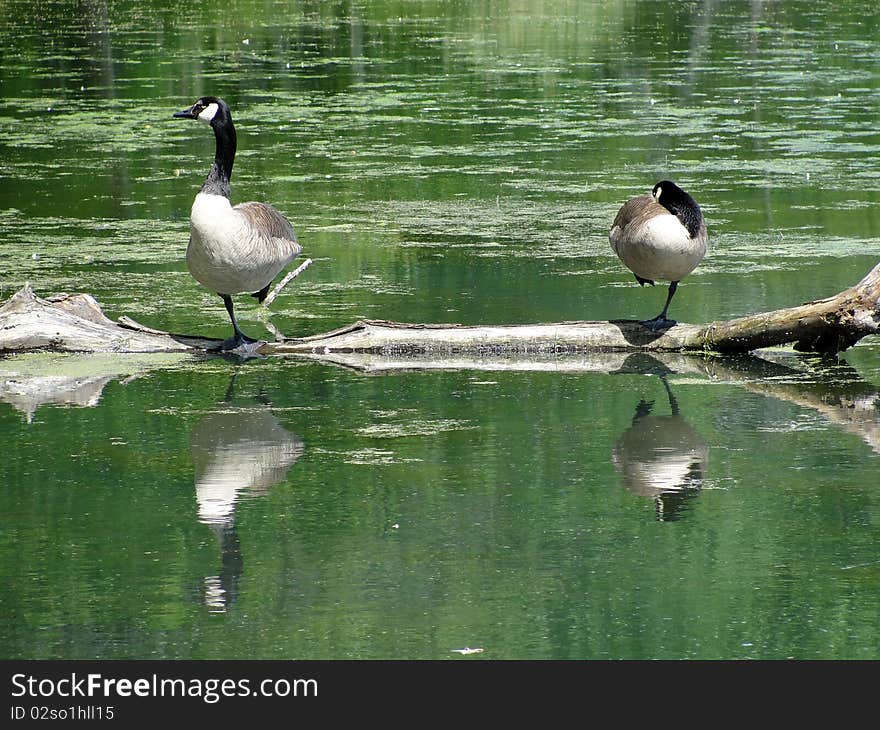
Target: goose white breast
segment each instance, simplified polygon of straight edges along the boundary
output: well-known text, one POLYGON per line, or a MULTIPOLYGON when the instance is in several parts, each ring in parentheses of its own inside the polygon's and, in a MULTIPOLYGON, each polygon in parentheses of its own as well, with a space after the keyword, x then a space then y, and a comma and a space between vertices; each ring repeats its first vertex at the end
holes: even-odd
POLYGON ((239 206, 233 207, 225 196, 201 192, 196 197, 191 214, 191 236, 187 251, 187 265, 194 278, 207 288, 220 294, 254 293, 260 290, 293 260, 302 251, 290 229, 291 239, 272 236, 251 225, 239 206))

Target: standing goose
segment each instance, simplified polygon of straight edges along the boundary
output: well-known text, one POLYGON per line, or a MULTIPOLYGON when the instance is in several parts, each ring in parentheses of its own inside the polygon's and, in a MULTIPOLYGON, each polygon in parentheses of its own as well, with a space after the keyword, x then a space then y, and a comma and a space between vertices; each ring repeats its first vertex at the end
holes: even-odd
POLYGON ((640 285, 654 284, 656 280, 670 281, 666 304, 659 315, 641 323, 655 332, 673 326, 675 321, 667 318, 667 312, 680 280, 696 268, 705 255, 707 248, 707 231, 700 207, 691 196, 671 181, 661 181, 654 186, 651 194, 632 198, 621 207, 613 223, 609 236, 612 248, 619 258, 634 274, 640 285))
POLYGON ((292 224, 278 211, 267 203, 247 202, 232 206, 230 202, 230 179, 236 151, 236 133, 228 105, 221 98, 206 96, 196 101, 191 108, 173 114, 174 118, 195 119, 210 125, 214 132, 216 143, 215 159, 206 179, 195 199, 191 212, 191 233, 186 255, 188 268, 193 277, 205 287, 218 293, 223 300, 234 330, 234 335, 223 342, 221 349, 228 351, 257 343, 241 331, 235 318, 231 294, 248 293, 262 303, 273 280, 301 251, 292 224))

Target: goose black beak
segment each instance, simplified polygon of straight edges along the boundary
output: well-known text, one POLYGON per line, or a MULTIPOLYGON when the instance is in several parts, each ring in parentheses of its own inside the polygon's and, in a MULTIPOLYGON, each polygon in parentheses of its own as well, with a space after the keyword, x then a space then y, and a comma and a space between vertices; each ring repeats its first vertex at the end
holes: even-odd
POLYGON ((173 118, 193 119, 197 119, 197 115, 195 111, 194 112, 195 107, 191 107, 188 109, 176 112, 173 114, 173 118))

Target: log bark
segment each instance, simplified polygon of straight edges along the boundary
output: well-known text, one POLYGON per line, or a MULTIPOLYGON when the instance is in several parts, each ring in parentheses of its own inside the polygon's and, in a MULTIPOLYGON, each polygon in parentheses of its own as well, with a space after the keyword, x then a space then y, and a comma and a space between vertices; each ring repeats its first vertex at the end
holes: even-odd
MULTIPOLYGON (((306 355, 314 357, 356 353, 392 358, 418 357, 444 361, 447 368, 455 358, 549 357, 594 352, 667 352, 742 353, 792 343, 797 350, 830 354, 845 350, 866 336, 880 334, 880 263, 857 284, 831 297, 789 308, 700 325, 680 323, 662 332, 654 332, 633 320, 567 322, 551 324, 468 326, 449 324, 409 324, 367 319, 331 332, 262 345, 261 355, 306 355)), ((39 350, 91 352, 168 352, 217 350, 222 340, 159 331, 141 325, 126 317, 115 323, 104 315, 94 298, 86 294, 61 295, 41 300, 27 284, 0 308, 0 353, 39 350)))
POLYGON ((138 325, 134 328, 126 317, 119 324, 107 318, 94 298, 87 294, 59 294, 46 299, 38 297, 28 283, 11 297, 0 307, 0 353, 25 352, 43 350, 59 352, 109 352, 126 353, 175 352, 205 350, 218 347, 221 341, 205 338, 167 333, 138 325))
POLYGON ((653 332, 638 322, 630 320, 569 322, 557 324, 482 326, 411 324, 366 320, 332 332, 282 343, 275 346, 275 352, 326 354, 356 352, 390 355, 539 355, 601 351, 695 352, 740 353, 792 343, 796 350, 831 354, 845 350, 866 336, 880 333, 880 267, 879 263, 857 284, 832 297, 789 308, 701 325, 679 323, 663 332, 653 332))

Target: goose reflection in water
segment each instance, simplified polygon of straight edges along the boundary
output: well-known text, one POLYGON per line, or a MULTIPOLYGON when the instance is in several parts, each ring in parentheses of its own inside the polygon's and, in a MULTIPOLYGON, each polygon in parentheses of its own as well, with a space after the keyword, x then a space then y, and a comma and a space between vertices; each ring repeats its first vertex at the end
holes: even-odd
POLYGON ((224 611, 237 597, 239 580, 243 572, 243 561, 235 521, 236 505, 241 498, 265 495, 272 486, 284 480, 289 469, 304 451, 304 443, 300 438, 283 428, 267 406, 256 406, 252 408, 230 408, 207 415, 195 425, 190 436, 190 450, 195 473, 195 485, 199 520, 210 527, 217 537, 222 558, 221 574, 205 577, 204 602, 213 611, 224 611))
POLYGON ((621 475, 626 488, 634 494, 654 499, 658 521, 669 521, 678 519, 686 502, 700 491, 707 468, 709 452, 708 444, 681 415, 678 404, 665 377, 660 376, 667 394, 671 415, 656 415, 652 413, 654 403, 643 400, 638 404, 630 427, 621 435, 612 452, 612 462, 621 475))

